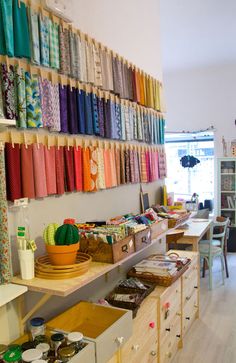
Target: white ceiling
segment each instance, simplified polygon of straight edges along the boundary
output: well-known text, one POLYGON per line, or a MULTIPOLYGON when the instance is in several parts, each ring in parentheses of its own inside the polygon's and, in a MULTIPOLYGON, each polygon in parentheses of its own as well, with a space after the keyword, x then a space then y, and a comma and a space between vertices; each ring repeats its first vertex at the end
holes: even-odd
POLYGON ((201 67, 219 64, 236 63, 236 0, 160 0, 161 32, 162 59, 163 71, 167 72, 185 68, 201 67))

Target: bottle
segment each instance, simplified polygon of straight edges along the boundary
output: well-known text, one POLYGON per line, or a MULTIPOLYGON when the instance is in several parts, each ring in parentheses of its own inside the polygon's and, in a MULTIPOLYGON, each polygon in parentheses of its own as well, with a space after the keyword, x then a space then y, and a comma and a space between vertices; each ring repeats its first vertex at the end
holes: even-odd
POLYGON ((47 358, 49 350, 50 350, 50 345, 47 343, 39 343, 36 347, 36 349, 39 349, 42 353, 42 358, 45 359, 47 358))
POLYGON ((67 339, 68 345, 75 347, 77 353, 79 351, 83 348, 83 334, 79 332, 72 332, 68 334, 67 339))
POLYGON ((59 347, 63 347, 67 345, 66 343, 65 336, 61 333, 56 333, 51 336, 51 346, 52 350, 54 353, 55 357, 57 357, 57 352, 59 347))
POLYGON ((42 318, 40 317, 36 317, 30 320, 30 330, 33 341, 38 336, 45 336, 45 320, 42 318))
POLYGON ((76 351, 75 347, 69 346, 65 346, 67 347, 59 347, 58 350, 58 357, 63 363, 67 363, 76 353, 76 351))

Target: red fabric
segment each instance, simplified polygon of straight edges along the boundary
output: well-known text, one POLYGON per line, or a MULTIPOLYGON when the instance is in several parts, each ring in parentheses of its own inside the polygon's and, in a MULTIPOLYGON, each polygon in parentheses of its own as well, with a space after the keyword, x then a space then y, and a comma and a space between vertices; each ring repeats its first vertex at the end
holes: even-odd
POLYGON ((7 198, 7 199, 11 201, 13 201, 16 199, 22 198, 21 176, 20 159, 20 144, 5 143, 5 154, 6 176, 7 198))
POLYGON ((60 148, 56 147, 55 152, 56 171, 56 178, 57 194, 60 195, 64 194, 65 192, 65 185, 64 166, 64 151, 62 145, 60 148))
POLYGON ((75 190, 75 181, 74 166, 74 162, 73 147, 71 146, 68 148, 66 145, 64 148, 65 166, 66 185, 66 191, 71 192, 75 190))
POLYGON ((44 149, 45 157, 46 181, 48 195, 55 194, 57 193, 56 176, 56 172, 55 155, 55 146, 51 146, 49 150, 45 145, 44 149))
POLYGON ((40 144, 33 144, 33 158, 34 174, 35 190, 36 198, 41 198, 47 196, 47 190, 46 177, 45 162, 44 145, 40 144))
POLYGON ((31 144, 27 146, 23 144, 21 146, 21 167, 22 187, 22 193, 23 197, 28 197, 26 198, 34 199, 35 197, 34 174, 33 161, 33 148, 31 144))
POLYGON ((82 165, 82 150, 80 146, 73 148, 74 155, 74 159, 75 177, 75 189, 78 191, 82 191, 83 189, 83 184, 82 165))

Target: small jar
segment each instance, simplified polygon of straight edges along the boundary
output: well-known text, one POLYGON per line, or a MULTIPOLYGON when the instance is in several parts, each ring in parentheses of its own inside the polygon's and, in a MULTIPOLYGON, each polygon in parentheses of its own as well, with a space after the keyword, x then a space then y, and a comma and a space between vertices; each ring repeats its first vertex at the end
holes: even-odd
POLYGON ((42 358, 45 359, 47 358, 49 350, 50 350, 50 347, 48 343, 39 343, 36 347, 36 349, 40 350, 42 353, 42 358))
POLYGON ((67 339, 68 345, 74 346, 77 352, 83 348, 83 334, 79 332, 72 332, 68 334, 67 339))
POLYGON ((55 353, 55 357, 57 357, 57 352, 59 347, 62 346, 66 346, 66 342, 65 337, 62 333, 56 333, 51 336, 51 345, 52 349, 55 353))
POLYGON ((58 349, 58 357, 63 363, 67 363, 76 353, 76 351, 75 347, 69 346, 65 346, 67 347, 62 347, 58 349))
POLYGON ((43 318, 39 317, 36 317, 30 320, 30 330, 32 337, 33 341, 35 338, 35 337, 43 335, 42 336, 46 335, 45 334, 45 320, 43 318))
POLYGON ((19 363, 21 360, 21 351, 18 349, 11 349, 13 350, 9 350, 3 355, 3 359, 5 363, 19 363))
POLYGON ((3 344, 0 344, 0 359, 2 359, 4 354, 5 354, 8 349, 8 346, 3 344))
POLYGON ((41 343, 48 343, 49 341, 47 337, 48 336, 43 335, 39 335, 35 337, 34 342, 35 342, 35 346, 41 343))
POLYGON ((28 362, 32 362, 36 360, 38 360, 42 358, 42 352, 40 350, 36 349, 31 349, 24 351, 22 354, 22 360, 27 363, 28 362))
POLYGON ((21 350, 24 351, 31 349, 34 349, 35 347, 35 343, 31 341, 26 341, 28 342, 24 342, 21 346, 21 350))

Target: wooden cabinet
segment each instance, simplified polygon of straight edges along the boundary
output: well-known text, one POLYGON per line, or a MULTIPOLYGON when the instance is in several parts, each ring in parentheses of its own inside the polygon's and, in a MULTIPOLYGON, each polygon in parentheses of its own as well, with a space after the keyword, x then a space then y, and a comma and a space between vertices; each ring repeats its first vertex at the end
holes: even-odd
POLYGON ((167 363, 171 362, 178 349, 183 346, 184 338, 193 322, 199 315, 199 256, 197 252, 187 251, 175 251, 180 255, 189 257, 192 261, 187 271, 174 283, 169 287, 165 287, 157 286, 153 292, 144 300, 133 322, 133 333, 127 342, 121 349, 120 356, 115 356, 107 363, 167 363))

